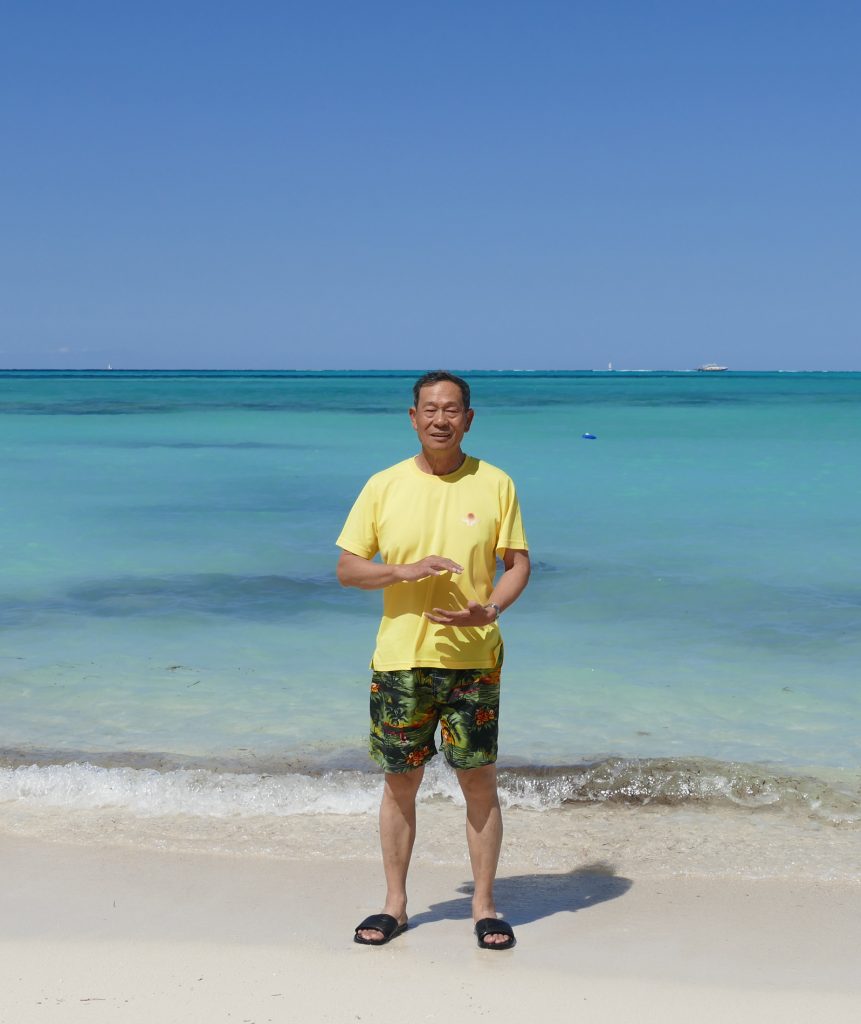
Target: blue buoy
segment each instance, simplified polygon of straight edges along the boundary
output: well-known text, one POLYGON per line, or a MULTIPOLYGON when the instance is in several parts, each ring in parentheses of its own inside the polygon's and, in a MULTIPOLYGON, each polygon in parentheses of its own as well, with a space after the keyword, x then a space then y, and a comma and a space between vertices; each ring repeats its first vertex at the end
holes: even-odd
POLYGON ((591 433, 582 433, 582 438, 585 439, 589 440, 593 440, 597 439, 597 436, 591 433))

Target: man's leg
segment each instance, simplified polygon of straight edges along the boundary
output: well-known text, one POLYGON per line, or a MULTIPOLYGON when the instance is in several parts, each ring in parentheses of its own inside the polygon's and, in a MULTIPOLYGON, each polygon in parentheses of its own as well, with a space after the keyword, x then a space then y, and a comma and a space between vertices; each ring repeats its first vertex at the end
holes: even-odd
MULTIPOLYGON (((475 922, 485 918, 496 918, 496 912, 493 891, 503 832, 502 817, 498 798, 495 763, 479 767, 457 771, 457 776, 466 801, 467 811, 466 829, 468 845, 474 880, 474 893, 472 902, 473 918, 475 922)), ((509 941, 505 934, 489 933, 484 939, 485 944, 490 945, 509 941)))
MULTIPOLYGON (((379 818, 381 850, 387 890, 383 913, 389 914, 402 924, 407 919, 406 910, 407 901, 406 884, 408 870, 416 833, 416 797, 424 772, 423 767, 402 773, 386 773, 379 818)), ((375 929, 363 929, 357 934, 364 939, 377 940, 383 938, 382 933, 375 929)))

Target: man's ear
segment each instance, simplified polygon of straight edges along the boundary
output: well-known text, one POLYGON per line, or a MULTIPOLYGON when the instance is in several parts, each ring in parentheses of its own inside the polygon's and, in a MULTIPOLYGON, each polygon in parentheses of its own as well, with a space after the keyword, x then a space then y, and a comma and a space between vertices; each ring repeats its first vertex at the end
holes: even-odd
POLYGON ((474 410, 471 408, 466 411, 466 421, 465 432, 468 432, 471 426, 474 415, 474 410))
POLYGON ((416 416, 416 410, 413 406, 409 410, 409 415, 412 426, 414 430, 418 431, 416 416))

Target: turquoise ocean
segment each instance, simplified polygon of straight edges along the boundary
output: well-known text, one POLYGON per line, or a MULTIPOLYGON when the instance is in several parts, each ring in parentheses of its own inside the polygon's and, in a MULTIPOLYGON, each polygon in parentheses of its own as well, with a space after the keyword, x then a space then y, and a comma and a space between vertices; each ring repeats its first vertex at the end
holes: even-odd
MULTIPOLYGON (((416 451, 407 413, 416 372, 70 372, 2 371, 0 375, 0 806, 112 807, 142 814, 236 816, 371 812, 379 779, 365 752, 368 669, 380 608, 380 594, 343 590, 335 580, 335 537, 366 477, 416 451)), ((464 448, 510 473, 518 487, 534 565, 531 586, 501 622, 506 645, 500 759, 505 802, 541 811, 592 804, 720 806, 743 813, 784 808, 842 829, 861 823, 861 527, 861 373, 468 372, 477 416, 464 448)), ((452 780, 435 768, 428 783, 430 795, 444 799, 452 780)))

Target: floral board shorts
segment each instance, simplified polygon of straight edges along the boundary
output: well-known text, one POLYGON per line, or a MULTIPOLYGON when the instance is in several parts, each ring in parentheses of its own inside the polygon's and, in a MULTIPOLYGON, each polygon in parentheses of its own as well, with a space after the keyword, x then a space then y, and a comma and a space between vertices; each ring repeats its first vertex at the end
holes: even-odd
POLYGON ((497 756, 499 701, 502 653, 494 668, 468 669, 417 668, 390 672, 374 671, 370 689, 371 723, 369 753, 388 773, 402 773, 422 766, 436 755, 435 731, 440 724, 442 750, 447 761, 454 769, 468 769, 495 763, 497 756))

